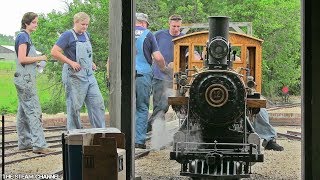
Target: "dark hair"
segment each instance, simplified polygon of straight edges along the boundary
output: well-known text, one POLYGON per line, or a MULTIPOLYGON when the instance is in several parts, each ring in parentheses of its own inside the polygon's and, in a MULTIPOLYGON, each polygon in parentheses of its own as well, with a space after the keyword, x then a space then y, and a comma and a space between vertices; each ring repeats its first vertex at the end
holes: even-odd
POLYGON ((26 29, 26 24, 29 25, 30 25, 31 22, 37 17, 39 16, 35 13, 33 12, 28 12, 24 14, 22 19, 21 22, 21 29, 26 29))

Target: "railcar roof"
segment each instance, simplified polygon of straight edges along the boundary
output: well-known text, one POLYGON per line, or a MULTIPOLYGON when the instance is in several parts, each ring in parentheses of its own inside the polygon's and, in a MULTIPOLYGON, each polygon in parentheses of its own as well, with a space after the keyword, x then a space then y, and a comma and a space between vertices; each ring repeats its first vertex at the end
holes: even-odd
MULTIPOLYGON (((201 32, 196 32, 184 35, 185 36, 178 37, 172 40, 173 42, 177 41, 181 39, 183 39, 187 37, 190 37, 203 34, 207 34, 210 32, 208 31, 199 31, 201 32)), ((242 36, 246 38, 252 39, 258 41, 262 43, 263 41, 263 40, 249 35, 245 34, 232 31, 229 31, 230 35, 231 34, 242 36)))

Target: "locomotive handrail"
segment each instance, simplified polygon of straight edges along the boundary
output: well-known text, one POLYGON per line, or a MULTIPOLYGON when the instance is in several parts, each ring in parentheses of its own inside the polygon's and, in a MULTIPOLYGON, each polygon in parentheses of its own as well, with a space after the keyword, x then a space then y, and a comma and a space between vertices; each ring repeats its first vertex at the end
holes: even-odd
POLYGON ((239 143, 208 143, 192 142, 177 142, 177 144, 184 144, 182 143, 187 144, 188 144, 205 145, 203 144, 208 145, 228 145, 232 146, 230 145, 235 146, 249 146, 251 145, 258 146, 255 144, 239 143))
MULTIPOLYGON (((176 142, 176 144, 177 144, 175 148, 176 148, 176 151, 178 151, 178 148, 182 146, 178 146, 181 145, 185 145, 183 144, 189 145, 187 144, 198 145, 217 145, 232 146, 247 146, 257 148, 258 146, 257 144, 253 144, 241 143, 207 143, 191 142, 176 142)), ((217 150, 215 149, 204 149, 207 150, 217 150)), ((183 148, 184 150, 187 149, 192 149, 190 148, 183 148)), ((198 148, 197 150, 199 150, 198 148)))

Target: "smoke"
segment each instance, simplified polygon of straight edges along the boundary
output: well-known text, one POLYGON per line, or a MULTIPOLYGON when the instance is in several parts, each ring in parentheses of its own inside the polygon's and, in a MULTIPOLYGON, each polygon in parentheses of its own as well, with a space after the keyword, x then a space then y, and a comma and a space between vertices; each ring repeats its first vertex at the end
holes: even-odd
MULTIPOLYGON (((153 119, 154 119, 152 126, 151 143, 151 148, 155 150, 159 150, 164 147, 169 145, 173 140, 173 137, 174 133, 169 131, 168 127, 166 127, 166 122, 167 122, 165 118, 165 112, 163 111, 159 111, 155 116, 153 119)), ((172 88, 172 82, 167 81, 162 81, 162 83, 164 83, 159 86, 164 88, 162 94, 163 92, 162 96, 164 96, 167 98, 173 96, 174 96, 175 93, 173 89, 172 88)))
POLYGON ((164 118, 164 114, 163 112, 159 112, 152 125, 151 145, 151 149, 158 150, 165 147, 171 143, 173 139, 173 135, 172 131, 170 134, 170 132, 166 126, 166 122, 164 118))

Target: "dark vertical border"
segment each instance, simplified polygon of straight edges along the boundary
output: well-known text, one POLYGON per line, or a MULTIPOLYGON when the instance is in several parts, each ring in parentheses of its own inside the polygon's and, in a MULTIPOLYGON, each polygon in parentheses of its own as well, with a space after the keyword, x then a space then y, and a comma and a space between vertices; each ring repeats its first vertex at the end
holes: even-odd
POLYGON ((303 61, 302 65, 303 69, 303 109, 304 123, 303 130, 304 134, 303 143, 303 150, 304 152, 302 157, 303 169, 303 179, 308 180, 316 180, 320 179, 320 105, 320 97, 319 99, 320 90, 319 86, 320 82, 320 74, 319 76, 320 68, 320 50, 319 46, 320 34, 320 26, 319 17, 320 13, 319 6, 316 5, 316 0, 302 0, 303 24, 302 23, 303 31, 303 54, 303 61))
POLYGON ((134 80, 133 76, 134 62, 134 48, 133 44, 134 38, 134 24, 133 18, 135 14, 135 0, 122 0, 122 25, 121 60, 121 114, 121 131, 125 134, 126 140, 126 179, 129 180, 134 179, 134 133, 134 113, 135 105, 133 100, 135 96, 133 84, 134 80))
MULTIPOLYGON (((308 84, 307 89, 311 89, 310 95, 311 103, 310 107, 312 112, 307 112, 308 114, 312 114, 310 127, 305 130, 307 131, 311 130, 312 132, 311 138, 312 140, 311 144, 307 144, 308 149, 312 146, 312 178, 316 180, 320 180, 320 94, 320 72, 320 49, 319 45, 320 39, 320 23, 319 18, 320 14, 319 5, 319 1, 313 0, 305 0, 305 3, 311 3, 311 7, 307 5, 305 10, 306 16, 306 20, 311 18, 311 22, 306 22, 306 28, 307 30, 305 35, 306 37, 306 44, 311 44, 311 49, 306 49, 306 54, 311 55, 311 61, 306 58, 307 63, 310 68, 306 69, 306 74, 308 75, 305 80, 308 84), (308 29, 311 25, 311 33, 309 33, 308 29)), ((312 179, 309 177, 305 179, 312 179)), ((308 119, 305 120, 309 123, 308 119)))
POLYGON ((306 72, 310 71, 310 66, 305 59, 311 59, 310 54, 305 51, 310 48, 310 44, 306 44, 308 37, 310 42, 311 28, 307 26, 310 25, 310 19, 308 19, 310 11, 306 12, 307 7, 311 4, 302 0, 301 1, 301 11, 302 17, 301 15, 302 39, 302 61, 301 66, 302 64, 302 117, 303 122, 302 125, 302 133, 303 135, 301 159, 302 161, 302 173, 303 179, 308 179, 312 178, 312 171, 311 160, 312 148, 307 148, 309 143, 310 145, 312 141, 311 138, 312 131, 306 129, 310 129, 311 124, 312 123, 306 120, 311 118, 311 107, 310 109, 311 101, 311 89, 310 87, 311 83, 306 81, 306 79, 310 78, 310 73, 309 76, 306 72), (310 34, 309 36, 305 34, 310 34), (309 113, 308 111, 309 108, 309 113))

